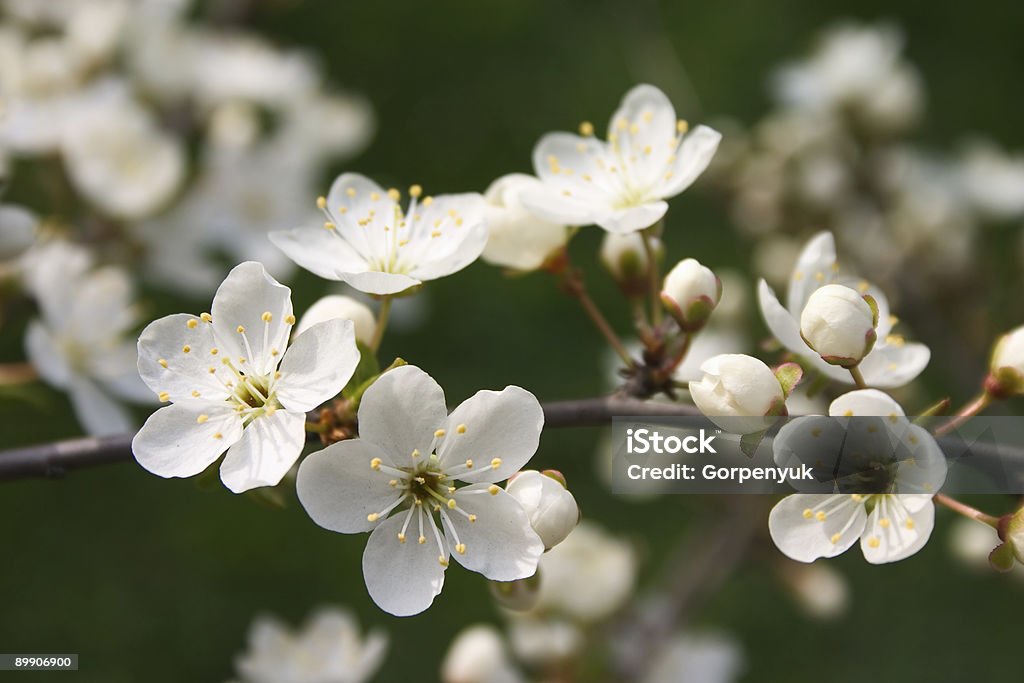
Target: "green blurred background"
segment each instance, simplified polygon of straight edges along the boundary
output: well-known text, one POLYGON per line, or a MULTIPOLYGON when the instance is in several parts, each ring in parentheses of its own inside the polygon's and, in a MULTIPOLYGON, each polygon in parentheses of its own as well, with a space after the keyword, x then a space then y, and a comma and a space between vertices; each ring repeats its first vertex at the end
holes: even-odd
MULTIPOLYGON (((908 58, 922 70, 929 98, 922 141, 945 145, 970 131, 984 132, 1010 150, 1024 148, 1020 67, 1024 62, 1024 4, 993 0, 954 4, 907 0, 675 3, 650 0, 603 2, 435 0, 431 2, 323 2, 259 4, 250 24, 283 45, 301 45, 320 55, 331 80, 370 97, 378 116, 377 138, 363 155, 344 166, 390 185, 423 184, 429 193, 483 189, 495 176, 529 169, 531 146, 547 130, 571 130, 585 118, 601 127, 623 93, 636 82, 653 82, 667 91, 683 117, 695 122, 728 115, 750 124, 768 109, 765 79, 773 64, 804 53, 816 32, 841 17, 894 20, 906 31, 908 58)), ((384 626, 392 636, 390 654, 377 680, 433 680, 449 641, 461 627, 478 620, 500 622, 482 577, 453 566, 431 611, 400 621, 380 612, 366 596, 359 563, 366 537, 334 535, 313 525, 293 498, 285 511, 271 510, 217 488, 205 491, 193 481, 163 480, 126 464, 75 473, 63 481, 25 481, 0 485, 0 652, 80 652, 79 673, 2 674, 1 679, 109 682, 226 681, 254 614, 271 611, 295 623, 322 602, 349 605, 367 626, 384 626)), ((748 681, 1011 680, 1020 675, 1020 630, 1014 619, 1024 599, 1021 583, 997 575, 973 575, 950 559, 944 539, 953 516, 941 511, 935 537, 921 553, 892 566, 870 567, 855 550, 833 562, 852 582, 849 616, 834 624, 803 619, 760 561, 772 553, 756 554, 698 616, 697 623, 732 632, 743 644, 748 681)), ((454 404, 480 389, 520 383, 543 400, 593 395, 606 390, 605 351, 583 314, 542 273, 511 279, 481 262, 427 288, 428 322, 412 334, 388 333, 383 346, 384 362, 397 354, 431 372, 454 404)), ((563 470, 586 515, 636 541, 646 576, 654 576, 681 529, 713 519, 721 501, 675 497, 637 504, 610 494, 594 475, 598 429, 546 431, 534 465, 563 470)), ((691 255, 712 266, 749 267, 744 245, 732 236, 726 211, 697 189, 673 200, 666 233, 669 262, 691 255)), ((63 397, 43 390, 41 404, 4 399, 0 421, 4 448, 76 434, 63 397)), ((596 266, 599 230, 586 229, 573 244, 573 254, 590 273, 595 296, 621 330, 629 324, 626 307, 596 266)), ((323 293, 325 284, 303 272, 293 283, 298 311, 323 293)), ((1 360, 20 358, 20 330, 6 328, 0 344, 1 360)), ((149 293, 153 317, 183 309, 183 303, 149 293)), ((925 379, 936 393, 947 389, 934 362, 925 379)), ((205 302, 190 302, 184 309, 203 310, 205 302)))

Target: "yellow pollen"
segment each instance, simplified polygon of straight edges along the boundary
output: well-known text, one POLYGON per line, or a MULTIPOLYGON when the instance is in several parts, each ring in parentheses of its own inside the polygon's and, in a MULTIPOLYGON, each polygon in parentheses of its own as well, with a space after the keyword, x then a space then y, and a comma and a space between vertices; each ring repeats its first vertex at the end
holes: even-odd
POLYGON ((208 373, 211 374, 215 374, 216 370, 214 367, 209 367, 208 369, 208 373))
POLYGON ((873 548, 878 548, 880 545, 880 538, 872 536, 868 539, 868 543, 869 547, 873 548))
POLYGON ((861 494, 852 494, 851 497, 854 502, 859 503, 863 501, 865 497, 861 494))
POLYGON ((446 430, 442 429, 437 429, 434 434, 435 437, 438 438, 444 437, 446 433, 446 430))
POLYGON ((188 353, 191 351, 191 347, 188 345, 184 345, 182 348, 182 352, 187 354, 188 353))
POLYGON ((425 544, 426 540, 426 538, 422 535, 418 537, 418 544, 423 545, 421 544, 425 544))
POLYGON ((209 417, 209 416, 205 414, 202 414, 197 417, 197 420, 196 420, 198 424, 203 424, 208 421, 209 417))
POLYGON ((346 189, 346 194, 350 197, 354 197, 356 196, 356 192, 355 188, 351 187, 350 187, 346 189))
POLYGON ((240 334, 244 334, 245 332, 245 327, 239 324, 236 328, 236 332, 240 334))
POLYGON ((497 485, 493 484, 488 487, 488 491, 492 496, 497 494, 498 493, 500 489, 497 485))
POLYGON ((376 457, 370 461, 370 465, 371 469, 375 470, 379 470, 383 461, 380 458, 376 457))
POLYGON ((200 315, 200 317, 203 321, 208 323, 212 322, 212 317, 210 313, 205 312, 200 315))
POLYGON ((398 483, 398 479, 393 479, 389 480, 388 485, 392 487, 396 487, 398 483))
POLYGON ((158 360, 158 364, 162 367, 166 369, 168 367, 168 363, 166 359, 160 359, 158 360))
POLYGON ((406 537, 404 533, 400 532, 397 535, 398 539, 400 543, 405 543, 406 541, 406 537))
POLYGON ((290 314, 285 317, 284 322, 288 325, 294 325, 296 321, 296 319, 294 315, 290 314))
POLYGON ((348 207, 346 206, 340 206, 338 210, 339 214, 346 214, 348 211, 348 207))
POLYGON ((630 125, 629 130, 631 134, 635 134, 639 132, 639 125, 635 123, 630 125))
POLYGON ((389 198, 394 201, 399 201, 401 197, 400 191, 396 188, 389 188, 387 192, 389 198))
POLYGON ((219 353, 219 349, 215 347, 214 347, 210 349, 210 354, 212 355, 216 355, 219 353))
POLYGON ((337 226, 332 222, 328 221, 323 224, 324 229, 331 231, 336 229, 337 226))
POLYGON ((827 517, 827 514, 823 511, 818 511, 815 515, 815 519, 818 521, 825 521, 827 517))
POLYGON ((423 199, 422 204, 425 207, 429 207, 433 202, 433 197, 429 196, 428 196, 423 199))
POLYGON ((890 520, 887 518, 883 518, 879 520, 879 525, 883 528, 889 528, 891 524, 890 520))
POLYGON ((191 392, 191 396, 195 398, 199 398, 201 395, 199 391, 198 390, 194 390, 191 392))
POLYGON ((844 412, 844 416, 849 417, 854 415, 854 413, 852 409, 848 409, 844 412))
POLYGON ((409 187, 409 192, 410 196, 414 198, 419 198, 422 193, 422 188, 419 184, 415 184, 409 187))
POLYGON ((465 462, 466 467, 471 469, 473 466, 473 460, 468 458, 465 462))
POLYGON ((646 123, 650 123, 653 119, 653 112, 649 111, 645 111, 642 115, 642 120, 646 123))
POLYGON ((802 514, 805 519, 810 519, 812 518, 814 514, 812 510, 809 508, 805 508, 802 514))
POLYGON ((439 564, 443 567, 447 567, 449 563, 447 559, 443 556, 439 556, 438 558, 439 564))
POLYGON ((615 127, 620 130, 625 130, 628 125, 627 119, 621 118, 616 121, 615 127))
POLYGON ((213 435, 213 438, 219 440, 223 438, 223 434, 219 432, 218 432, 213 435))
POLYGON ((905 523, 905 527, 908 529, 914 529, 915 525, 913 519, 907 519, 905 523))
POLYGON ((592 123, 588 121, 582 121, 579 126, 579 131, 580 135, 587 137, 594 135, 594 127, 592 123))
POLYGON ((442 233, 440 231, 436 230, 430 233, 430 237, 435 238, 440 237, 442 233))
POLYGON ((158 394, 158 399, 162 402, 166 402, 168 401, 170 397, 168 392, 164 391, 163 391, 158 394))
POLYGON ((327 202, 326 198, 323 196, 319 196, 316 200, 316 204, 317 208, 322 210, 326 208, 327 202))
POLYGON ((650 145, 648 145, 643 148, 643 153, 646 155, 650 155, 652 151, 652 149, 650 145))
POLYGON ((464 424, 459 424, 456 429, 457 433, 462 434, 466 433, 466 425, 464 424))
POLYGON ((379 193, 375 192, 371 192, 370 197, 371 201, 375 201, 379 200, 380 196, 379 193))
POLYGON ((189 319, 186 324, 189 329, 195 329, 198 325, 198 321, 195 319, 189 319))
POLYGON ((448 500, 447 505, 448 509, 454 509, 458 506, 454 498, 448 500))
POLYGON ((676 128, 678 133, 683 134, 688 131, 689 125, 687 121, 681 119, 677 121, 676 128))
POLYGON ((502 459, 500 458, 493 458, 490 464, 492 468, 496 469, 502 465, 502 459))
POLYGON ((371 513, 367 515, 367 521, 371 522, 375 522, 379 518, 379 514, 377 513, 371 513))
POLYGON ((458 554, 463 555, 464 555, 466 551, 466 547, 464 543, 460 543, 455 546, 455 549, 458 554))
POLYGON ((477 520, 477 516, 474 514, 470 514, 468 518, 468 520, 472 523, 476 521, 477 520))
POLYGON ((272 312, 266 311, 262 313, 261 318, 263 321, 268 323, 272 321, 273 317, 271 313, 272 312))
POLYGON ((832 535, 830 539, 832 544, 836 544, 841 539, 841 535, 840 533, 836 533, 832 535))

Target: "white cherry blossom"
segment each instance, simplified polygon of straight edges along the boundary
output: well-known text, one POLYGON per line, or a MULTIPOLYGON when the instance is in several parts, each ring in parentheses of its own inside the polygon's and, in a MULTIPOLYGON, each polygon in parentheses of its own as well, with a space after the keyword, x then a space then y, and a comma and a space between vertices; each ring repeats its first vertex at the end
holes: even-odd
POLYGON ((327 220, 322 228, 303 228, 271 233, 271 241, 300 266, 325 279, 340 280, 363 292, 380 295, 396 294, 423 283, 461 270, 479 257, 487 241, 487 231, 483 213, 484 203, 480 195, 472 193, 421 198, 421 187, 410 188, 411 202, 405 213, 398 204, 399 192, 394 189, 386 191, 370 179, 358 174, 346 173, 335 179, 328 194, 317 201, 327 220))
POLYGON ((610 120, 606 142, 593 137, 593 126, 587 122, 580 126, 582 135, 560 132, 547 134, 538 142, 533 152, 533 169, 543 184, 523 193, 523 204, 539 216, 556 223, 574 225, 596 224, 610 232, 627 233, 650 227, 663 217, 669 206, 664 200, 678 195, 693 183, 709 164, 721 138, 720 132, 701 125, 688 134, 687 122, 677 119, 675 110, 666 95, 654 86, 643 84, 630 90, 610 120))
POLYGON ((450 556, 467 568, 496 581, 512 581, 533 576, 544 547, 520 503, 495 483, 507 479, 527 463, 538 446, 544 415, 534 395, 514 385, 499 392, 482 390, 448 414, 443 391, 430 376, 416 366, 402 366, 386 372, 364 392, 358 412, 359 438, 339 442, 307 457, 298 470, 297 485, 298 498, 312 519, 323 528, 340 533, 371 532, 363 557, 363 572, 369 595, 382 610, 401 617, 425 611, 441 591, 450 556))
POLYGON ((905 341, 901 335, 891 333, 895 318, 890 315, 888 300, 880 290, 865 281, 840 275, 833 235, 823 231, 809 241, 802 252, 790 277, 786 308, 780 303, 771 287, 762 279, 759 284, 759 301, 763 317, 772 334, 790 351, 807 359, 814 368, 836 381, 850 383, 854 381, 847 369, 826 363, 803 339, 800 332, 800 316, 814 291, 825 285, 834 283, 848 286, 873 298, 878 308, 877 340, 871 350, 857 366, 869 386, 885 388, 902 386, 917 377, 924 369, 930 358, 930 350, 923 344, 905 341))
MULTIPOLYGON (((902 560, 919 551, 929 539, 934 523, 933 496, 945 481, 946 461, 933 438, 926 430, 909 422, 898 403, 877 389, 851 391, 836 399, 829 407, 830 417, 880 417, 893 424, 892 431, 883 435, 866 434, 864 444, 876 443, 889 452, 874 455, 891 458, 882 469, 888 477, 878 493, 799 493, 784 497, 769 514, 769 529, 776 546, 791 559, 806 562, 843 553, 859 540, 865 559, 874 565, 902 560), (890 438, 897 439, 912 457, 893 459, 890 438)), ((830 429, 819 429, 823 423, 806 422, 808 429, 801 429, 801 421, 816 418, 800 418, 784 426, 775 440, 774 447, 777 461, 789 442, 799 439, 828 439, 830 429)), ((864 428, 868 433, 877 426, 870 424, 848 426, 850 430, 864 428)))
POLYGON ((315 325, 289 343, 291 328, 295 323, 289 289, 270 277, 260 263, 248 262, 235 267, 216 292, 210 313, 199 315, 179 314, 167 316, 148 325, 139 337, 139 374, 160 400, 172 402, 151 415, 132 442, 136 460, 148 471, 163 477, 190 477, 203 471, 228 450, 220 470, 222 482, 235 494, 260 486, 275 486, 298 459, 305 441, 305 414, 336 395, 351 377, 359 360, 352 322, 334 319, 315 325))
POLYGON ((567 244, 570 237, 569 229, 563 224, 550 222, 537 217, 522 205, 521 196, 524 191, 539 185, 539 180, 529 175, 514 173, 497 178, 485 192, 485 216, 489 232, 488 240, 481 256, 483 260, 498 266, 524 271, 536 270, 567 244))

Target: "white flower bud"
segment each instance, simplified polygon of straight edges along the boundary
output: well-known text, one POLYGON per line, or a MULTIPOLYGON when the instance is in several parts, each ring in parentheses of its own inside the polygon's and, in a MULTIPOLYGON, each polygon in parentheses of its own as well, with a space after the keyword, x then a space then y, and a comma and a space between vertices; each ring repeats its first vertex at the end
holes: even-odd
POLYGON ((523 174, 509 174, 494 181, 485 192, 485 216, 489 233, 488 241, 481 255, 483 259, 491 264, 522 271, 530 271, 541 267, 568 242, 569 232, 566 226, 543 220, 534 215, 521 204, 519 197, 524 190, 540 183, 536 178, 523 174))
POLYGON ((361 344, 368 345, 372 339, 376 328, 375 316, 369 307, 355 299, 341 295, 329 295, 320 299, 309 308, 299 321, 294 332, 295 337, 316 324, 333 319, 349 320, 353 322, 357 339, 361 344))
POLYGON ((804 341, 828 363, 845 367, 855 367, 870 351, 876 339, 877 310, 872 299, 846 286, 830 284, 813 291, 800 316, 800 331, 804 341))
POLYGON ((441 668, 441 680, 445 683, 487 683, 493 680, 500 680, 499 675, 509 667, 504 641, 496 628, 488 625, 475 625, 464 630, 456 636, 443 660, 441 668))
POLYGON ((720 299, 722 291, 720 281, 712 271, 694 259, 688 258, 676 264, 664 279, 661 299, 666 308, 684 330, 693 331, 703 326, 720 299))
POLYGON ((709 359, 700 367, 704 375, 699 382, 689 382, 689 390, 692 398, 699 410, 721 428, 731 433, 750 434, 765 430, 772 425, 776 417, 786 414, 783 388, 773 372, 765 363, 753 357, 741 354, 722 354, 709 359))
MULTIPOLYGON (((647 280, 650 263, 643 245, 643 238, 639 231, 625 234, 609 233, 604 236, 600 250, 600 258, 603 264, 623 291, 629 296, 640 296, 646 293, 648 287, 647 280)), ((651 237, 651 246, 656 259, 660 259, 663 252, 662 244, 658 238, 651 237)))
POLYGON ((506 489, 508 493, 520 503, 526 512, 532 527, 541 539, 546 549, 550 549, 565 539, 579 522, 579 511, 576 501, 563 482, 555 478, 556 472, 548 474, 532 470, 518 472, 508 483, 506 489))
POLYGON ((994 396, 1002 398, 1024 391, 1024 327, 1020 327, 1002 336, 995 345, 992 355, 990 366, 990 375, 986 382, 986 390, 994 396))

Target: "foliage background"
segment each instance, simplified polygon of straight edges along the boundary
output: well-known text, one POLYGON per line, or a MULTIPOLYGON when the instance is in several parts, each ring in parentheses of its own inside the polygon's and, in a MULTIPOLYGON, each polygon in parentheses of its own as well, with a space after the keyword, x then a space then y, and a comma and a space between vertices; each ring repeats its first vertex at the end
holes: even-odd
MULTIPOLYGON (((378 135, 367 152, 345 166, 400 188, 419 181, 430 192, 481 190, 495 177, 510 171, 529 171, 531 146, 546 130, 570 130, 586 118, 601 127, 623 93, 636 82, 649 81, 666 89, 681 115, 695 122, 730 115, 750 124, 768 109, 765 79, 773 64, 804 53, 815 32, 842 17, 895 20, 907 34, 907 56, 922 70, 930 101, 922 140, 944 145, 971 131, 982 131, 1010 149, 1024 148, 1020 67, 1024 60, 1024 4, 977 0, 969 6, 920 0, 659 2, 652 0, 589 2, 578 0, 327 2, 260 3, 246 21, 286 45, 304 45, 321 57, 332 80, 368 96, 378 112, 378 135)), ((81 672, 34 675, 33 679, 105 683, 226 680, 254 613, 269 611, 296 622, 322 602, 347 604, 365 624, 385 626, 392 636, 391 654, 378 680, 432 679, 447 645, 460 627, 477 620, 499 621, 482 577, 454 567, 435 606, 423 615, 398 621, 378 611, 365 594, 359 561, 366 537, 333 535, 314 526, 294 500, 283 513, 190 481, 164 481, 128 464, 75 473, 65 481, 7 482, 0 491, 0 650, 7 652, 79 652, 81 672)), ((836 623, 806 622, 760 562, 774 552, 766 545, 712 601, 696 621, 735 633, 747 652, 747 681, 832 681, 994 679, 1019 672, 1019 633, 1012 621, 1024 596, 1021 583, 994 575, 973 575, 949 559, 945 538, 952 516, 941 511, 936 536, 920 554, 898 564, 872 568, 854 550, 834 563, 851 581, 853 600, 847 617, 836 623)), ((604 350, 582 313, 541 274, 512 279, 480 262, 427 288, 428 322, 413 334, 388 333, 382 356, 399 355, 433 373, 454 405, 478 389, 521 384, 545 400, 593 395, 605 390, 604 350)), ((683 529, 712 520, 717 501, 672 497, 636 504, 613 496, 595 479, 594 454, 600 430, 546 431, 535 465, 563 469, 586 515, 634 539, 650 577, 683 529)), ((692 255, 709 265, 749 268, 744 244, 730 230, 726 213, 709 193, 694 190, 673 201, 666 233, 669 261, 692 255)), ((31 399, 2 397, 2 446, 16 446, 76 434, 63 397, 40 388, 31 399)), ((622 301, 597 268, 598 229, 586 229, 573 245, 574 255, 590 273, 596 297, 623 330, 629 323, 622 301)), ((147 291, 152 317, 180 310, 202 310, 206 302, 185 302, 147 291)), ((298 311, 324 292, 324 283, 303 272, 293 283, 298 311)), ((0 343, 0 361, 20 358, 21 329, 6 328, 0 343)), ((952 389, 940 377, 945 359, 934 359, 925 380, 936 392, 952 389)), ((1020 323, 991 310, 992 326, 1020 323)), ((1016 255, 990 249, 1009 261, 996 266, 1016 269, 1016 255)), ((1013 294, 982 292, 981 302, 1013 294)))

